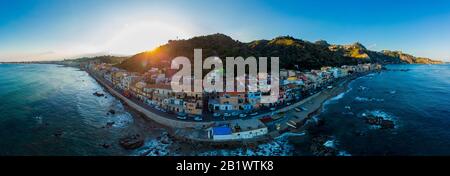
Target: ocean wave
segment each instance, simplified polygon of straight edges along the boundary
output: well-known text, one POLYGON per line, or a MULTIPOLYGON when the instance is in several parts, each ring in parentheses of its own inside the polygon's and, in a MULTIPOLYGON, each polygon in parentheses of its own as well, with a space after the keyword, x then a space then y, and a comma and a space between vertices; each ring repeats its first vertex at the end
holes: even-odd
POLYGON ((381 117, 388 120, 394 120, 394 118, 395 116, 389 113, 385 112, 381 110, 374 110, 370 111, 367 111, 367 114, 377 117, 381 117))
POLYGON ((342 150, 340 152, 339 150, 338 156, 353 156, 351 154, 346 151, 342 150))
POLYGON ((226 149, 212 150, 200 153, 199 156, 289 156, 293 155, 293 151, 295 150, 293 145, 289 143, 289 137, 296 136, 302 136, 306 133, 297 133, 287 132, 275 138, 273 141, 259 145, 255 148, 250 148, 226 149))
POLYGON ((351 91, 353 89, 349 86, 351 85, 348 85, 348 89, 346 91, 339 94, 338 95, 327 100, 323 103, 322 111, 324 112, 327 111, 327 105, 328 105, 333 102, 335 102, 345 97, 345 95, 351 91))
POLYGON ((330 139, 332 140, 328 140, 322 145, 329 148, 336 148, 335 141, 334 139, 330 139))
POLYGON ((179 155, 174 151, 170 151, 169 146, 173 145, 173 141, 169 139, 168 134, 167 132, 163 132, 160 138, 156 138, 146 141, 144 145, 131 155, 136 156, 175 156, 179 155))
POLYGON ((335 101, 343 98, 346 93, 347 92, 342 92, 344 93, 341 93, 338 95, 330 99, 330 101, 335 101))
POLYGON ((132 114, 126 113, 122 113, 120 114, 114 115, 113 119, 114 123, 112 126, 117 128, 121 128, 125 127, 129 124, 133 123, 133 119, 131 115, 132 114))
POLYGON ((372 101, 379 102, 383 102, 384 100, 385 99, 370 98, 365 97, 361 97, 357 96, 354 100, 360 102, 374 102, 372 101))

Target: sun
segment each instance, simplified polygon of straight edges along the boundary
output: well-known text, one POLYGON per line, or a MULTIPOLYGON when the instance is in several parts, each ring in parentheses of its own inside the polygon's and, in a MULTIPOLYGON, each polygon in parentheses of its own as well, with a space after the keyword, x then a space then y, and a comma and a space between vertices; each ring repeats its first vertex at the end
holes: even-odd
POLYGON ((180 27, 176 25, 160 21, 148 20, 150 21, 139 21, 137 22, 124 24, 124 27, 113 34, 110 40, 105 44, 105 49, 116 52, 121 53, 135 53, 145 51, 157 51, 161 45, 167 43, 169 39, 186 38, 191 35, 191 32, 180 27))

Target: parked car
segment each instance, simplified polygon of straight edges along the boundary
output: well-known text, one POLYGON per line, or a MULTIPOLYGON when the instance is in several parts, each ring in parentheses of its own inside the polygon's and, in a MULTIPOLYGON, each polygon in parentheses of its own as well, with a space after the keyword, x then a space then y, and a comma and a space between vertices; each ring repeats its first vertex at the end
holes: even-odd
POLYGON ((300 107, 303 111, 307 111, 308 109, 304 107, 300 107))
POLYGON ((179 112, 178 114, 177 112, 177 116, 186 117, 187 117, 187 114, 183 112, 179 112))
POLYGON ((271 111, 273 111, 277 108, 271 107, 273 108, 270 108, 271 111))
POLYGON ((247 114, 241 113, 243 114, 239 114, 240 119, 241 118, 243 118, 247 117, 247 114))
POLYGON ((182 120, 186 120, 188 118, 185 116, 177 116, 177 118, 182 120))
POLYGON ((202 121, 204 119, 200 116, 195 116, 194 119, 196 121, 202 121))
POLYGON ((292 104, 290 103, 289 101, 287 104, 288 106, 292 104))
POLYGON ((294 108, 295 111, 300 112, 303 110, 299 108, 294 108))
POLYGON ((222 115, 219 113, 214 113, 213 116, 216 117, 220 117, 222 115))
POLYGON ((232 111, 231 116, 238 116, 240 114, 237 112, 233 112, 232 111))
POLYGON ((224 113, 223 116, 226 117, 230 117, 232 115, 229 113, 224 113))
POLYGON ((254 112, 254 113, 249 114, 252 116, 254 116, 260 114, 258 112, 254 112))

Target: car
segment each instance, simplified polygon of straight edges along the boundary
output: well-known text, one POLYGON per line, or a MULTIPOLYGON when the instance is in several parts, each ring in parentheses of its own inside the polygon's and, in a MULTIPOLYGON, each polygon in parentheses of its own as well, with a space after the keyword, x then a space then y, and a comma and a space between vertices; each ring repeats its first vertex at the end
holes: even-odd
POLYGON ((290 103, 289 101, 287 104, 288 106, 292 104, 290 103))
POLYGON ((271 107, 273 108, 270 108, 271 111, 273 111, 277 108, 271 107))
POLYGON ((188 118, 185 116, 177 116, 177 118, 182 120, 186 120, 188 118))
POLYGON ((246 115, 248 114, 241 113, 243 114, 239 114, 239 117, 243 118, 248 116, 246 115))
POLYGON ((233 112, 232 111, 231 116, 238 116, 240 114, 237 112, 233 112))
POLYGON ((254 116, 260 114, 258 112, 254 112, 254 113, 249 114, 252 116, 254 116))
POLYGON ((196 121, 202 121, 204 119, 200 116, 195 116, 194 119, 196 121))
POLYGON ((303 110, 299 108, 294 108, 295 111, 300 112, 303 110))
POLYGON ((226 117, 230 117, 232 115, 229 113, 224 113, 223 116, 226 117))
POLYGON ((307 111, 308 109, 304 107, 300 107, 303 111, 307 111))
POLYGON ((187 118, 187 114, 183 112, 179 112, 178 114, 177 112, 177 118, 182 120, 186 120, 187 118))
POLYGON ((183 117, 187 117, 187 114, 183 112, 179 112, 178 114, 177 112, 177 116, 183 117))
POLYGON ((213 116, 216 117, 220 117, 222 115, 219 113, 214 113, 213 116))

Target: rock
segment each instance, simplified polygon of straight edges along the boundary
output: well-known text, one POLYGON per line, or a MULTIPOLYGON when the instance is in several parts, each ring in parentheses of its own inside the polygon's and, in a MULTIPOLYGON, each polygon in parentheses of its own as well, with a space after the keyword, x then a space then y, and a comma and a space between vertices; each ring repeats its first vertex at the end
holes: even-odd
POLYGON ((104 148, 105 148, 105 149, 110 147, 112 145, 108 144, 105 143, 100 145, 104 148))
POLYGON ((325 125, 325 120, 321 119, 317 119, 317 126, 319 127, 325 125))
POLYGON ((62 136, 63 132, 63 131, 60 130, 56 132, 53 134, 53 136, 58 137, 62 136))
POLYGON ((108 128, 113 126, 115 123, 116 122, 111 121, 113 122, 107 122, 106 127, 108 127, 108 128))
POLYGON ((96 92, 92 94, 95 96, 100 97, 104 96, 104 94, 99 92, 96 92))
POLYGON ((352 133, 356 136, 365 136, 366 134, 366 132, 358 130, 356 130, 352 133))
POLYGON ((395 125, 393 121, 391 120, 387 120, 382 117, 378 117, 370 115, 366 117, 366 123, 367 123, 371 125, 375 125, 379 126, 383 129, 391 129, 395 127, 395 125))
POLYGON ((119 140, 119 144, 124 148, 130 150, 138 148, 144 145, 144 141, 140 136, 139 134, 135 134, 135 135, 128 136, 123 138, 119 140))
POLYGON ((381 125, 380 125, 382 129, 393 129, 395 126, 393 121, 389 120, 382 120, 381 125))
POLYGON ((115 110, 111 109, 107 112, 113 115, 116 113, 115 110))
POLYGON ((315 155, 318 156, 335 156, 338 154, 338 150, 337 149, 325 146, 324 144, 328 139, 329 137, 321 135, 319 136, 317 136, 312 139, 312 143, 310 147, 311 152, 315 155))

